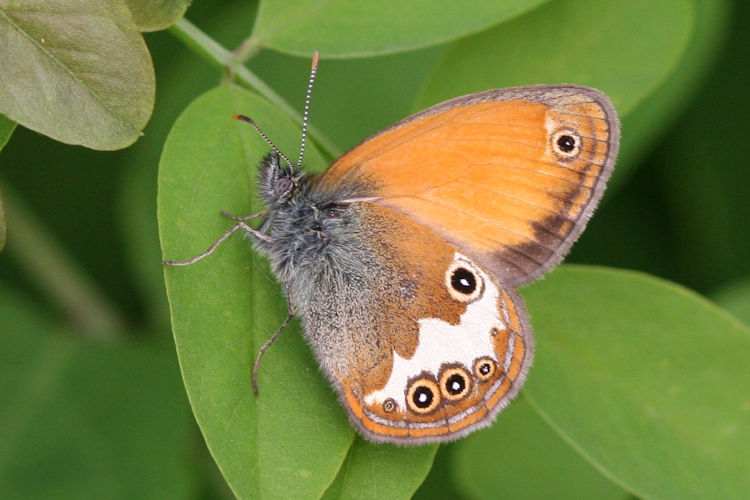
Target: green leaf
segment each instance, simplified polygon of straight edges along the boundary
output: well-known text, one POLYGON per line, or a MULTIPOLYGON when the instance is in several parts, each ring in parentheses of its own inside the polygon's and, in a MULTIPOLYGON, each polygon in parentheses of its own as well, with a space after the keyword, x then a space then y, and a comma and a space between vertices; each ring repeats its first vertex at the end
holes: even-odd
MULTIPOLYGON (((250 243, 238 234, 224 243, 213 255, 191 266, 164 269, 174 334, 184 381, 193 410, 210 450, 236 496, 248 498, 319 497, 334 480, 352 442, 354 434, 336 397, 320 372, 295 320, 266 353, 259 373, 259 396, 254 396, 251 386, 252 366, 259 349, 286 317, 287 307, 280 288, 269 269, 267 261, 252 251, 250 243)), ((294 158, 299 147, 299 129, 288 117, 256 95, 233 86, 221 86, 196 99, 179 118, 170 133, 160 162, 158 212, 163 254, 166 259, 186 259, 202 251, 234 224, 218 214, 223 209, 242 216, 262 209, 256 190, 255 169, 270 148, 248 124, 231 119, 235 113, 250 115, 283 152, 294 158)), ((306 164, 320 171, 324 161, 312 147, 306 152, 306 164)))
POLYGON ((523 396, 505 410, 491 428, 473 434, 453 444, 450 460, 452 474, 462 491, 472 498, 514 499, 519 498, 595 499, 621 499, 626 495, 622 489, 606 478, 557 435, 553 429, 533 410, 523 396))
POLYGON ((165 29, 173 24, 182 17, 190 4, 193 0, 125 0, 136 24, 141 31, 155 31, 165 29))
POLYGON ((3 84, 0 88, 0 112, 24 126, 63 142, 82 145, 94 149, 109 150, 122 148, 134 142, 150 116, 153 107, 155 82, 149 53, 124 3, 119 0, 0 0, 0 64, 3 74, 3 84))
POLYGON ((393 0, 351 2, 343 0, 332 0, 312 2, 301 0, 266 0, 261 2, 253 36, 259 46, 299 55, 308 55, 317 50, 325 57, 359 57, 390 53, 440 44, 484 29, 512 18, 534 8, 548 0, 507 0, 500 2, 479 2, 475 0, 456 0, 437 4, 428 0, 413 0, 408 2, 393 0))
POLYGON ((690 39, 694 10, 691 0, 668 0, 656 3, 648 0, 616 0, 605 2, 589 0, 555 0, 517 19, 453 44, 427 81, 415 107, 420 109, 449 98, 482 90, 520 85, 566 83, 587 85, 601 89, 610 97, 621 116, 625 117, 673 71, 690 39))
MULTIPOLYGON (((11 120, 0 114, 0 152, 8 142, 15 128, 16 124, 11 120)), ((7 236, 7 225, 5 216, 5 212, 2 200, 2 192, 0 192, 0 251, 2 251, 5 245, 7 236)))
POLYGON ((415 500, 431 500, 437 498, 450 498, 456 500, 463 500, 467 496, 459 491, 454 479, 454 466, 452 462, 452 454, 455 444, 464 441, 460 440, 455 443, 441 445, 436 453, 431 470, 412 498, 415 500))
POLYGON ((711 290, 726 283, 750 274, 750 257, 748 253, 750 206, 746 200, 750 181, 750 169, 746 168, 745 141, 747 134, 747 122, 738 110, 747 109, 750 104, 750 96, 744 89, 747 74, 741 69, 750 66, 750 54, 746 49, 750 41, 748 10, 736 8, 731 14, 733 27, 719 62, 707 76, 704 86, 689 111, 683 115, 651 161, 651 167, 657 174, 655 181, 669 207, 662 217, 671 239, 670 272, 678 273, 682 280, 701 290, 711 290))
POLYGON ((336 480, 329 488, 323 498, 327 500, 356 498, 361 500, 386 498, 390 499, 411 498, 430 470, 438 445, 405 448, 387 444, 372 444, 359 436, 354 442, 336 480))
MULTIPOLYGON (((730 4, 725 0, 701 0, 693 2, 692 30, 691 37, 675 69, 662 81, 657 89, 636 104, 634 108, 623 117, 622 126, 624 139, 619 155, 618 164, 623 165, 633 165, 649 151, 649 147, 662 140, 665 129, 674 119, 676 114, 691 102, 691 98, 696 89, 710 73, 710 65, 714 62, 724 40, 729 18, 730 4)), ((619 182, 623 181, 624 176, 618 176, 619 182)))
POLYGON ((537 355, 524 393, 547 421, 579 452, 629 491, 642 498, 745 498, 750 488, 750 454, 750 339, 750 330, 718 308, 679 286, 632 272, 566 266, 523 290, 535 329, 537 355))
POLYGON ((0 377, 0 424, 4 432, 0 445, 0 490, 5 498, 181 498, 195 495, 189 457, 189 418, 173 357, 169 351, 135 344, 108 345, 85 342, 49 322, 49 312, 37 308, 20 298, 5 285, 0 284, 0 377))

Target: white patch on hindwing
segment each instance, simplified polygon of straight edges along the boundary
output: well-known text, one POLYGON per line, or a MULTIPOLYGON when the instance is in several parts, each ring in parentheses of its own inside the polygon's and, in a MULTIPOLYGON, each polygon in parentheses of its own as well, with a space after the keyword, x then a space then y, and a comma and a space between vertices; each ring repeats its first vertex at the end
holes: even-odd
POLYGON ((364 399, 367 405, 381 404, 389 399, 395 401, 401 410, 406 408, 406 390, 409 380, 425 372, 431 373, 437 378, 442 364, 461 364, 468 373, 472 373, 473 362, 478 358, 485 356, 492 358, 496 362, 502 362, 495 356, 493 330, 502 331, 505 327, 498 309, 499 290, 492 280, 466 257, 456 251, 451 269, 458 263, 464 263, 472 270, 478 274, 483 283, 484 289, 480 298, 468 304, 458 323, 453 325, 439 318, 427 318, 419 319, 419 335, 418 344, 413 356, 409 359, 404 358, 394 351, 392 370, 385 387, 367 394, 364 399))

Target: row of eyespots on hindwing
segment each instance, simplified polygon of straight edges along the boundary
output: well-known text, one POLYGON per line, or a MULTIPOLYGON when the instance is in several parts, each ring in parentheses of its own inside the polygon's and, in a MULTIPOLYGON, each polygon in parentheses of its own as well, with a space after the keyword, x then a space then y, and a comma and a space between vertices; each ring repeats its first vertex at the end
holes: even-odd
MULTIPOLYGON (((475 385, 480 385, 492 379, 499 367, 496 361, 489 357, 480 357, 474 361, 471 372, 461 365, 457 364, 444 365, 441 369, 437 378, 426 371, 409 381, 406 391, 406 401, 409 411, 421 415, 426 415, 436 410, 443 403, 447 404, 458 403, 470 394, 475 385)), ((391 412, 397 408, 396 404, 391 398, 382 403, 384 411, 391 412)))

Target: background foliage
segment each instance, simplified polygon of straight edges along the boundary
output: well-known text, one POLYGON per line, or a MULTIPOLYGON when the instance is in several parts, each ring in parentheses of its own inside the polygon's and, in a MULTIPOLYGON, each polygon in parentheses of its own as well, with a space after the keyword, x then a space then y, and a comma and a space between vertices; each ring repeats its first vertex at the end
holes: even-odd
POLYGON ((743 498, 750 489, 750 227, 750 173, 745 156, 749 14, 728 0, 611 1, 557 0, 455 1, 438 10, 432 2, 230 2, 63 0, 0 2, 0 249, 0 428, 0 490, 8 497, 143 498, 187 497, 402 498, 743 498), (288 155, 295 155, 299 139, 298 119, 313 49, 323 56, 312 104, 313 146, 306 158, 310 170, 320 170, 338 153, 413 111, 459 94, 514 85, 564 82, 598 86, 612 97, 623 122, 622 150, 608 194, 567 262, 544 280, 524 288, 539 351, 526 388, 494 426, 448 446, 407 448, 369 444, 354 434, 294 324, 267 355, 261 374, 261 397, 252 397, 248 373, 257 348, 283 319, 286 307, 268 267, 238 236, 198 266, 163 271, 160 259, 194 256, 228 227, 218 210, 245 214, 259 207, 254 191, 254 167, 267 148, 251 129, 229 119, 238 112, 252 116, 288 155))

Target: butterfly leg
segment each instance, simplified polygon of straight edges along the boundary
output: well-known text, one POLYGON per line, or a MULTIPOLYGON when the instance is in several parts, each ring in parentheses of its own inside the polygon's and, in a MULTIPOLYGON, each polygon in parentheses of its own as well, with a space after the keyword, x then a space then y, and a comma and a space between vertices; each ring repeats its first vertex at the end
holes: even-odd
POLYGON ((164 265, 173 266, 185 266, 193 264, 212 254, 216 249, 222 243, 230 236, 240 228, 252 236, 262 241, 269 242, 271 238, 262 232, 245 224, 243 221, 258 217, 266 213, 265 209, 264 211, 258 213, 243 217, 234 216, 222 211, 222 214, 234 220, 238 221, 235 225, 218 238, 210 247, 203 252, 189 259, 181 261, 173 260, 166 260, 162 262, 164 265))
POLYGON ((268 213, 268 209, 265 209, 259 212, 245 216, 236 216, 231 214, 224 210, 220 211, 222 215, 230 219, 237 221, 245 221, 260 217, 265 215, 268 213))
POLYGON ((245 221, 257 218, 266 215, 269 211, 267 208, 259 212, 245 216, 235 216, 223 210, 222 209, 221 214, 230 219, 238 221, 238 224, 234 227, 238 226, 251 236, 261 242, 267 243, 271 241, 269 236, 266 235, 266 231, 269 221, 268 217, 259 228, 253 228, 244 224, 245 221))
POLYGON ((274 333, 261 347, 255 361, 252 376, 252 384, 254 393, 257 397, 259 393, 257 383, 258 372, 260 364, 264 354, 277 339, 282 331, 284 330, 292 318, 295 314, 294 308, 289 299, 289 285, 286 284, 288 310, 288 314, 286 318, 274 333))

